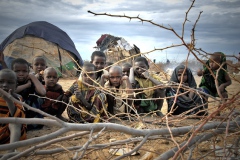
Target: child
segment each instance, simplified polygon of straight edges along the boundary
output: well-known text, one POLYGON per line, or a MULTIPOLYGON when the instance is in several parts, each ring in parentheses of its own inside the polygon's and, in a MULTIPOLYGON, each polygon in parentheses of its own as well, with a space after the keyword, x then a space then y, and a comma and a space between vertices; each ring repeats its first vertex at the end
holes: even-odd
MULTIPOLYGON (((137 57, 134 61, 133 66, 130 70, 130 74, 129 78, 131 83, 132 84, 134 89, 137 88, 143 88, 143 92, 137 95, 139 99, 162 98, 164 98, 165 93, 163 89, 158 88, 154 90, 153 89, 149 90, 146 88, 151 87, 153 87, 162 84, 161 79, 160 77, 154 74, 150 74, 148 71, 149 67, 148 62, 145 57, 137 57)), ((163 103, 164 99, 160 99, 156 100, 141 100, 139 104, 134 104, 139 106, 138 111, 140 112, 147 113, 155 110, 158 116, 163 116, 161 110, 163 103)))
POLYGON ((105 81, 105 79, 109 79, 108 80, 104 85, 104 89, 105 88, 110 90, 110 93, 108 97, 108 105, 109 107, 113 107, 113 114, 129 113, 129 109, 128 108, 124 103, 123 101, 127 102, 131 107, 132 103, 131 105, 131 100, 126 100, 126 98, 132 97, 133 91, 132 92, 132 87, 130 82, 128 76, 123 76, 123 74, 122 70, 120 66, 112 66, 109 70, 109 74, 103 74, 102 77, 101 81, 105 81), (114 94, 114 96, 111 95, 114 94), (117 97, 119 98, 114 98, 117 97))
POLYGON ((43 72, 47 67, 46 60, 43 58, 45 57, 39 56, 36 57, 35 58, 34 56, 32 65, 34 72, 34 73, 37 78, 43 85, 45 84, 43 76, 43 72))
POLYGON ((130 63, 124 63, 122 66, 123 75, 130 77, 129 76, 130 70, 132 66, 130 63))
POLYGON ((222 68, 219 70, 218 75, 217 82, 218 80, 218 88, 223 98, 228 98, 228 95, 226 89, 227 86, 231 85, 231 80, 226 70, 227 70, 226 57, 222 52, 214 52, 210 57, 210 59, 205 63, 207 64, 203 68, 203 70, 198 70, 197 75, 202 77, 199 87, 206 93, 211 95, 215 97, 217 97, 219 96, 217 92, 215 81, 214 77, 212 76, 210 71, 208 70, 207 66, 209 67, 215 76, 216 76, 217 71, 222 64, 222 68))
POLYGON ((113 66, 113 63, 111 62, 106 62, 105 66, 105 70, 108 71, 109 71, 109 70, 112 64, 113 66))
MULTIPOLYGON (((204 107, 203 106, 205 102, 204 98, 201 97, 193 92, 188 92, 188 90, 181 88, 177 92, 177 88, 168 88, 166 90, 166 96, 172 98, 167 98, 168 108, 168 112, 171 112, 172 115, 178 115, 184 112, 189 111, 187 114, 196 114, 201 115, 205 114, 206 111, 200 111, 204 109, 204 107), (175 103, 175 97, 177 93, 177 96, 178 96, 175 103), (196 109, 192 108, 196 107, 196 109), (175 104, 174 106, 172 105, 175 104)), ((171 81, 177 83, 180 83, 191 88, 196 88, 197 86, 194 78, 192 73, 190 69, 183 65, 178 65, 174 70, 171 76, 170 82, 171 81)), ((175 86, 178 87, 179 84, 175 86)))
MULTIPOLYGON (((21 58, 16 58, 18 59, 13 60, 11 66, 13 71, 16 73, 17 77, 17 86, 16 93, 20 94, 22 97, 24 102, 32 107, 39 109, 40 109, 40 107, 43 103, 43 99, 40 98, 34 95, 29 95, 32 94, 36 94, 40 96, 44 96, 46 95, 46 91, 42 84, 39 81, 33 74, 29 74, 29 63, 25 60, 21 58)), ((26 118, 42 118, 42 115, 39 114, 33 111, 27 110, 26 113, 26 118)), ((41 128, 44 126, 40 125, 28 125, 28 130, 36 128, 41 128)))
POLYGON ((62 114, 66 108, 66 104, 59 102, 51 101, 50 99, 61 101, 63 100, 66 103, 68 103, 68 99, 63 99, 64 92, 62 88, 62 86, 57 83, 59 78, 58 77, 57 72, 54 68, 50 67, 49 67, 44 70, 44 75, 43 73, 45 83, 46 95, 47 98, 50 98, 45 100, 41 107, 41 110, 52 115, 55 115, 60 119, 64 121, 66 121, 66 120, 63 116, 62 118, 62 114))
POLYGON ((75 94, 70 97, 70 102, 74 106, 70 106, 67 108, 67 112, 69 117, 72 122, 85 123, 83 122, 95 123, 100 122, 103 117, 104 119, 107 114, 107 102, 105 94, 102 93, 94 87, 93 88, 94 82, 93 80, 97 79, 96 78, 96 68, 93 64, 88 62, 84 62, 80 79, 77 82, 77 91, 75 91, 75 94), (92 73, 87 73, 89 72, 94 72, 92 73))
MULTIPOLYGON (((11 143, 21 140, 27 139, 26 138, 26 125, 18 124, 1 124, 0 122, 0 144, 11 143)), ((12 117, 25 118, 25 115, 22 106, 13 102, 8 96, 2 95, 1 94, 0 103, 0 117, 12 117)), ((21 98, 16 94, 14 93, 16 88, 17 82, 17 77, 15 73, 12 70, 8 69, 4 69, 0 71, 0 88, 7 92, 12 96, 17 99, 21 98)))

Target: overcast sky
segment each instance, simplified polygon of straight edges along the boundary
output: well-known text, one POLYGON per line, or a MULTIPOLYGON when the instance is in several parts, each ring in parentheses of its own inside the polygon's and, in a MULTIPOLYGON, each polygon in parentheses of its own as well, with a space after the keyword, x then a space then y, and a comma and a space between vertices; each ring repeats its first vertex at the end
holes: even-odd
MULTIPOLYGON (((183 20, 184 22, 185 14, 191 4, 191 0, 143 0, 139 1, 117 0, 115 2, 112 0, 20 0, 0 0, 0 43, 16 29, 34 21, 46 21, 57 26, 68 34, 75 44, 77 49, 84 60, 90 60, 90 56, 99 37, 103 34, 110 34, 118 37, 122 37, 130 43, 130 45, 135 44, 144 52, 157 48, 163 48, 173 44, 179 44, 180 42, 173 33, 152 25, 134 20, 130 22, 125 18, 118 18, 103 16, 95 16, 87 12, 89 10, 98 13, 105 13, 135 16, 139 15, 142 18, 152 20, 156 23, 162 24, 168 27, 170 25, 177 33, 181 34, 183 20)), ((189 19, 191 21, 186 23, 185 37, 186 42, 190 40, 191 29, 200 11, 204 11, 196 27, 196 47, 201 48, 208 52, 221 51, 231 55, 240 53, 240 0, 196 0, 194 7, 189 14, 189 19)), ((149 58, 164 62, 166 61, 166 57, 171 60, 182 60, 186 58, 187 52, 186 48, 180 47, 179 48, 157 51, 148 55, 149 58)))

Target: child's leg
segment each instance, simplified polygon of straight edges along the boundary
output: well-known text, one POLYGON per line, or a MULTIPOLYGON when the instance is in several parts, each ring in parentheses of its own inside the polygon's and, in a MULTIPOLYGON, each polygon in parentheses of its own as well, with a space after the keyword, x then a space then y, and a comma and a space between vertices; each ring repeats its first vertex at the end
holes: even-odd
POLYGON ((162 98, 157 100, 156 99, 157 109, 157 115, 159 116, 163 116, 162 112, 161 111, 164 101, 164 99, 163 99, 165 96, 165 89, 157 89, 154 91, 154 95, 153 98, 162 98))

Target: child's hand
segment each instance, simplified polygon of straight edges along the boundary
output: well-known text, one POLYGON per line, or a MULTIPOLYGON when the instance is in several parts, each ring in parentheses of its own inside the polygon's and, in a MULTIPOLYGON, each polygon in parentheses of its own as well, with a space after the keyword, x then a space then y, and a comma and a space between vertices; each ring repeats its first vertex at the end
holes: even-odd
POLYGON ((81 92, 79 91, 75 91, 75 94, 76 98, 82 101, 83 98, 84 100, 84 98, 81 92))
POLYGON ((31 79, 35 78, 35 75, 31 74, 29 74, 28 77, 29 80, 33 80, 31 79))
POLYGON ((199 69, 197 72, 198 77, 199 76, 202 76, 204 73, 202 69, 199 69))
POLYGON ((150 77, 149 73, 150 72, 146 71, 142 73, 142 76, 147 79, 150 77))
POLYGON ((100 77, 104 80, 105 79, 109 80, 109 74, 107 73, 108 74, 104 74, 100 77))
POLYGON ((222 93, 224 92, 225 87, 222 83, 218 88, 221 94, 222 93))
POLYGON ((129 77, 125 75, 124 77, 123 75, 120 81, 120 85, 121 84, 126 80, 129 80, 129 77))

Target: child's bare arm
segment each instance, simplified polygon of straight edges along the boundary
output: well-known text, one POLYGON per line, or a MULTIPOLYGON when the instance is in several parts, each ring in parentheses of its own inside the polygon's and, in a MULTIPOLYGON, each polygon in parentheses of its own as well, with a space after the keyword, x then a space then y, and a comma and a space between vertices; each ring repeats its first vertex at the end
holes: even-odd
MULTIPOLYGON (((14 116, 14 115, 16 111, 16 107, 13 102, 8 96, 2 95, 2 97, 6 102, 9 109, 10 115, 13 116, 14 116)), ((11 95, 13 95, 11 88, 8 93, 11 95)))
POLYGON ((129 79, 130 83, 135 85, 136 83, 136 82, 134 74, 134 68, 132 67, 130 68, 129 79))
MULTIPOLYGON (((21 130, 22 124, 17 124, 9 123, 10 137, 10 143, 16 142, 20 140, 21 134, 21 130)), ((15 150, 10 150, 12 152, 15 150)))
POLYGON ((25 84, 17 86, 17 87, 15 91, 17 93, 18 93, 22 91, 27 88, 30 88, 31 86, 31 82, 29 79, 28 82, 25 84))
POLYGON ((75 91, 76 98, 80 100, 85 107, 89 110, 91 110, 92 107, 90 103, 88 103, 88 102, 81 93, 80 91, 75 91))
POLYGON ((220 92, 223 93, 225 88, 228 86, 232 84, 232 83, 231 79, 227 73, 226 72, 225 77, 226 82, 220 85, 219 88, 220 92))
POLYGON ((159 85, 163 83, 155 79, 150 75, 148 71, 146 71, 142 73, 143 76, 151 81, 156 85, 159 85))
POLYGON ((107 79, 108 80, 109 79, 109 75, 107 74, 102 74, 100 81, 100 85, 103 87, 107 79))
POLYGON ((46 91, 42 84, 40 82, 34 75, 30 74, 29 75, 30 80, 31 78, 32 84, 33 82, 35 86, 35 90, 39 95, 44 96, 46 95, 46 91))
POLYGON ((124 82, 122 81, 126 81, 126 90, 127 94, 132 94, 133 93, 132 86, 131 84, 128 76, 123 76, 121 81, 124 82))

